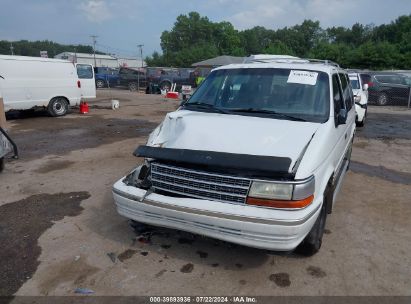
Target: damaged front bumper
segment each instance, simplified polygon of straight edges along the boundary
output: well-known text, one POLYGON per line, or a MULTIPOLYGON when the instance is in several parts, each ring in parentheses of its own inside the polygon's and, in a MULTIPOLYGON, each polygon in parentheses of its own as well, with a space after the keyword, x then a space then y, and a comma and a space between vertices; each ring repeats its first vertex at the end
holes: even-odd
POLYGON ((166 227, 190 232, 242 245, 269 250, 286 251, 295 249, 302 241, 311 229, 319 214, 322 201, 315 200, 311 205, 306 208, 297 210, 284 210, 265 208, 247 205, 232 204, 210 200, 169 196, 156 193, 125 184, 123 177, 113 185, 113 194, 118 213, 127 218, 140 222, 156 226, 166 227))

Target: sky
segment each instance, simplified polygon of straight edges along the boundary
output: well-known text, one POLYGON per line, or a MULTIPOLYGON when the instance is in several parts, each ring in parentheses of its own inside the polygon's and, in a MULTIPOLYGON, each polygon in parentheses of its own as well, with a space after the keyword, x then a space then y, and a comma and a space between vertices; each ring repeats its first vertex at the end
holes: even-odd
POLYGON ((276 29, 301 23, 305 19, 318 20, 323 28, 334 26, 351 27, 355 22, 378 25, 391 22, 401 15, 411 15, 411 0, 248 0, 102 0, 0 0, 0 40, 51 40, 59 43, 92 45, 91 35, 97 35, 97 50, 122 56, 133 57, 138 56, 137 44, 143 44, 143 56, 150 55, 154 50, 160 51, 160 36, 163 31, 171 29, 178 15, 196 11, 214 22, 229 21, 239 30, 260 26, 272 29, 276 29))

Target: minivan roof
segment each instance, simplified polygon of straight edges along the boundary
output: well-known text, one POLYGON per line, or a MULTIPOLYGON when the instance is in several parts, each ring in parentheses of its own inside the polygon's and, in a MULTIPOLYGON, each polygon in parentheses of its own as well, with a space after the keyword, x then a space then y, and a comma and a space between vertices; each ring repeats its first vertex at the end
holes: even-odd
POLYGON ((35 61, 52 62, 71 63, 73 63, 71 61, 67 60, 58 59, 50 58, 37 57, 25 56, 7 55, 0 55, 0 60, 10 60, 29 61, 35 61))
POLYGON ((235 69, 258 68, 270 68, 289 69, 306 70, 315 71, 319 71, 327 73, 338 72, 346 72, 342 69, 332 65, 327 65, 322 63, 292 62, 283 63, 273 62, 268 63, 254 63, 232 64, 216 68, 214 70, 231 69, 235 69))

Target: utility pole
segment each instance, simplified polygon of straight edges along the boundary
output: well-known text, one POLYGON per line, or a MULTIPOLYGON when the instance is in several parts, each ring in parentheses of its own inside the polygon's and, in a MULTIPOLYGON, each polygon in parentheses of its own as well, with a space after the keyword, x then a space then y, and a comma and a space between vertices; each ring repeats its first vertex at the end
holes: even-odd
POLYGON ((140 51, 141 65, 142 69, 144 67, 143 60, 143 46, 144 46, 143 44, 140 44, 136 46, 138 47, 140 51))
POLYGON ((11 55, 14 55, 14 47, 11 41, 10 43, 10 47, 11 55))
POLYGON ((98 38, 98 36, 96 35, 92 35, 89 37, 91 37, 93 41, 93 45, 94 59, 94 67, 96 67, 96 38, 98 38))
MULTIPOLYGON (((142 51, 142 47, 145 45, 141 44, 138 44, 137 47, 139 48, 140 52, 141 62, 142 60, 141 65, 142 69, 143 68, 143 64, 142 51)), ((140 91, 140 71, 136 72, 139 74, 137 74, 138 76, 138 91, 140 91)))

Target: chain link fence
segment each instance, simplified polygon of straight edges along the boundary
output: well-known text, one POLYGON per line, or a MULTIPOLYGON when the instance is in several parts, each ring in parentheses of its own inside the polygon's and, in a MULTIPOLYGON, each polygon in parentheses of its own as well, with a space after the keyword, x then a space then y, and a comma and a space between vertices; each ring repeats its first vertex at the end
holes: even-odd
POLYGON ((361 72, 360 74, 363 84, 368 84, 368 92, 369 96, 368 101, 369 105, 388 106, 398 106, 406 108, 410 108, 411 104, 411 71, 405 71, 401 73, 397 72, 388 72, 384 71, 380 72, 374 71, 376 72, 361 72))

